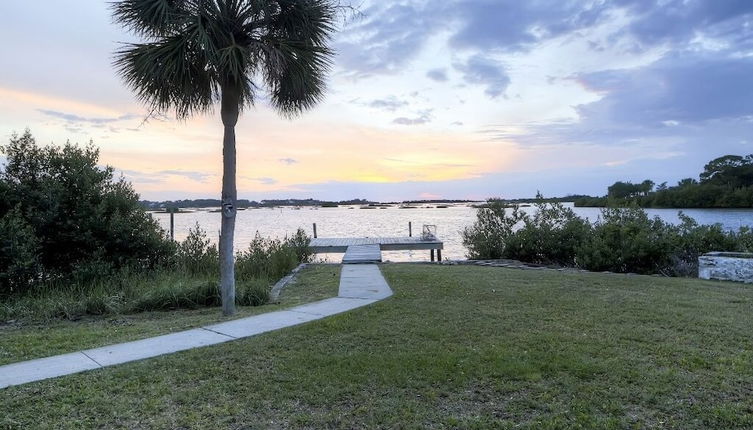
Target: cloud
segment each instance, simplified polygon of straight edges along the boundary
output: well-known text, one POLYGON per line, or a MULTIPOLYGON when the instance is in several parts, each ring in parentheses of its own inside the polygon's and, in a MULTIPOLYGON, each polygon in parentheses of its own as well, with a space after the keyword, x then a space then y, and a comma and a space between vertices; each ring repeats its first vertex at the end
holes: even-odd
POLYGON ((605 17, 608 9, 606 2, 557 2, 480 0, 472 1, 465 0, 453 6, 461 22, 459 29, 450 39, 451 46, 457 48, 484 50, 520 51, 527 50, 536 43, 596 24, 605 17))
POLYGON ((463 80, 469 84, 478 84, 486 87, 485 94, 491 98, 496 98, 504 93, 510 83, 510 79, 500 64, 495 61, 479 55, 474 55, 468 59, 466 63, 458 63, 453 66, 463 74, 463 80))
POLYGON ((745 0, 717 1, 701 1, 671 0, 657 4, 640 0, 623 0, 622 3, 635 18, 626 30, 644 45, 653 45, 669 43, 676 45, 688 43, 700 36, 710 38, 724 38, 740 48, 743 44, 751 47, 753 31, 750 21, 753 16, 753 2, 745 0))
POLYGON ((597 102, 577 107, 581 117, 587 120, 628 124, 640 127, 675 127, 683 123, 698 123, 710 120, 753 116, 753 100, 750 92, 742 89, 753 88, 753 57, 733 58, 726 55, 682 53, 668 56, 646 67, 628 70, 613 70, 577 76, 578 81, 587 89, 604 94, 603 99, 597 102))
POLYGON ((405 125, 418 125, 427 123, 431 120, 423 116, 414 118, 402 117, 394 118, 393 122, 394 124, 405 125))
POLYGON ((444 82, 448 81, 447 71, 443 68, 440 68, 436 69, 432 69, 427 72, 426 76, 431 79, 438 82, 444 82))
POLYGON ((419 166, 417 165, 425 166, 429 165, 433 167, 444 168, 474 167, 473 165, 465 163, 455 163, 433 162, 429 162, 425 160, 415 160, 405 159, 393 157, 384 157, 383 160, 408 166, 419 166))
POLYGON ((408 105, 409 104, 406 100, 401 100, 394 96, 390 96, 383 99, 377 99, 370 102, 366 103, 367 106, 378 109, 382 109, 388 111, 393 112, 400 108, 408 105))
POLYGON ((179 176, 184 177, 191 180, 199 182, 206 182, 208 178, 213 177, 214 175, 202 172, 197 171, 175 170, 165 170, 156 172, 157 175, 162 175, 179 176))
MULTIPOLYGON (((595 24, 607 16, 611 6, 601 2, 535 2, 512 0, 457 0, 445 2, 376 2, 364 9, 362 18, 347 26, 338 36, 336 47, 338 54, 338 64, 346 70, 360 76, 395 73, 417 55, 432 37, 453 28, 458 28, 450 37, 450 48, 457 49, 515 51, 527 50, 536 43, 595 24)), ((443 81, 441 71, 430 71, 430 78, 443 81)))
POLYGON ((86 123, 100 125, 108 124, 116 122, 130 120, 138 118, 140 116, 133 114, 125 114, 117 117, 105 118, 91 118, 84 117, 74 114, 44 109, 37 109, 37 111, 45 115, 64 120, 69 123, 77 124, 86 123))
POLYGON ((423 192, 419 193, 419 198, 426 200, 435 200, 442 199, 442 195, 437 193, 423 192))
POLYGON ((419 116, 413 118, 405 117, 401 117, 395 118, 392 122, 393 124, 404 125, 418 125, 425 124, 431 122, 431 110, 426 110, 419 113, 419 116))
POLYGON ((597 101, 576 106, 579 118, 574 121, 544 124, 530 124, 521 134, 512 134, 503 127, 498 128, 488 136, 503 141, 513 140, 533 152, 544 151, 555 154, 569 146, 585 155, 605 150, 626 152, 604 163, 612 168, 625 165, 624 177, 610 176, 610 180, 633 179, 640 175, 653 178, 647 171, 646 160, 660 161, 665 167, 652 173, 659 180, 675 173, 699 171, 707 161, 725 154, 745 154, 753 152, 749 139, 753 132, 753 102, 747 89, 753 88, 753 57, 737 58, 730 52, 704 52, 682 51, 667 56, 646 66, 630 69, 611 70, 578 75, 575 79, 587 89, 599 94, 601 98, 597 101))
POLYGON ((204 172, 181 170, 165 170, 153 172, 146 172, 135 170, 122 170, 120 171, 132 181, 138 183, 147 183, 151 184, 156 183, 162 183, 166 180, 168 176, 176 176, 185 178, 197 182, 205 183, 214 175, 204 172))
POLYGON ((268 177, 259 177, 257 178, 249 178, 249 179, 260 183, 264 185, 273 185, 279 182, 276 179, 268 177))
POLYGON ((433 7, 417 4, 377 2, 363 11, 362 18, 350 24, 339 34, 335 47, 338 52, 338 64, 346 70, 361 76, 369 76, 375 74, 393 73, 413 58, 423 47, 430 36, 443 20, 440 10, 443 6, 433 7))
POLYGON ((279 162, 287 165, 291 165, 299 163, 299 161, 295 159, 291 158, 281 158, 277 160, 279 161, 279 162))
MULTIPOLYGON (((529 50, 540 43, 553 38, 577 32, 612 20, 621 14, 627 14, 630 19, 629 25, 622 31, 622 35, 635 38, 643 49, 663 44, 681 45, 686 44, 699 36, 728 39, 738 46, 743 43, 749 47, 752 43, 753 27, 750 22, 753 11, 753 2, 746 0, 716 1, 700 0, 672 0, 658 1, 636 0, 619 0, 611 2, 552 2, 481 0, 465 0, 452 5, 459 16, 459 29, 450 39, 450 45, 456 48, 489 51, 516 52, 529 50)), ((600 44, 592 44, 596 49, 600 49, 600 44)))
MULTIPOLYGON (((717 39, 739 49, 750 49, 753 45, 753 2, 746 0, 715 1, 707 0, 672 0, 656 1, 638 0, 549 2, 508 0, 457 0, 445 2, 409 2, 401 3, 375 2, 363 11, 363 18, 346 27, 337 38, 338 64, 346 71, 362 76, 396 73, 418 55, 432 37, 454 28, 448 40, 448 50, 490 54, 527 52, 546 41, 566 35, 579 37, 579 32, 603 24, 617 21, 617 17, 626 16, 628 24, 623 28, 613 28, 617 33, 601 43, 588 41, 594 50, 604 50, 604 43, 615 45, 619 37, 633 40, 634 49, 643 50, 666 44, 681 46, 699 38, 717 39)), ((427 73, 428 78, 440 81, 445 80, 441 69, 433 69, 427 73)))

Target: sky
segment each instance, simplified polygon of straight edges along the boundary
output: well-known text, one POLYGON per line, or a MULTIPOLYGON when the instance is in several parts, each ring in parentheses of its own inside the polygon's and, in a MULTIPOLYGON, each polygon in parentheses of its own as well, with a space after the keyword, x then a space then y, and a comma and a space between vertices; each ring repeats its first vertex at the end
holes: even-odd
MULTIPOLYGON (((618 180, 669 182, 697 176, 707 161, 725 154, 753 154, 753 0, 675 0, 523 1, 516 0, 366 1, 353 3, 359 12, 343 21, 330 43, 337 52, 324 101, 293 120, 281 118, 262 101, 244 112, 237 126, 239 199, 310 198, 329 200, 364 198, 375 200, 516 198, 536 195, 604 194, 608 185, 618 180)), ((169 116, 145 121, 147 111, 118 77, 112 65, 113 53, 122 43, 138 40, 112 21, 107 2, 98 0, 1 1, 0 52, 0 143, 29 127, 39 144, 93 143, 101 149, 101 162, 115 167, 145 199, 218 198, 221 185, 222 126, 217 112, 179 121, 169 116)))

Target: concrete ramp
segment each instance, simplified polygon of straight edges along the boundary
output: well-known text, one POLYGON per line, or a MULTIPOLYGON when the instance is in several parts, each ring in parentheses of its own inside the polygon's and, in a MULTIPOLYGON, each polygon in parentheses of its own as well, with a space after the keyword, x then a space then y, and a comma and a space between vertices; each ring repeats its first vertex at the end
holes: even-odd
POLYGON ((374 263, 378 263, 382 261, 381 254, 380 245, 376 244, 368 244, 364 245, 354 245, 348 246, 342 261, 343 264, 355 264, 374 263))

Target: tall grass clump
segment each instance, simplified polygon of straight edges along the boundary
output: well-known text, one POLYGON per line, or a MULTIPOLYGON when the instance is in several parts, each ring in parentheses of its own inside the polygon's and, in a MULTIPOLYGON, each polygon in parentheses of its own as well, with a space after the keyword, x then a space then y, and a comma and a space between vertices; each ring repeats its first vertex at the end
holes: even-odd
POLYGON ((310 261, 312 255, 309 247, 310 239, 301 228, 292 236, 287 236, 282 239, 261 237, 258 233, 246 249, 237 254, 236 263, 236 272, 240 280, 253 278, 270 279, 278 279, 284 276, 301 263, 310 261))
MULTIPOLYGON (((98 262, 83 265, 78 275, 62 279, 49 280, 30 290, 0 299, 0 321, 15 320, 28 320, 41 321, 53 319, 75 320, 88 315, 128 314, 149 311, 164 311, 180 309, 193 309, 218 306, 222 303, 217 279, 219 260, 216 247, 208 238, 206 231, 197 225, 190 230, 186 239, 174 245, 175 252, 171 258, 158 267, 147 270, 136 267, 123 267, 114 274, 107 272, 110 268, 98 269, 98 262)), ((272 285, 302 262, 310 261, 311 255, 308 246, 310 240, 302 230, 298 230, 293 236, 282 239, 268 239, 257 236, 247 249, 237 255, 239 271, 236 303, 241 306, 258 306, 268 303, 272 285)))
POLYGON ((753 232, 745 227, 735 232, 724 230, 721 225, 700 225, 690 217, 680 212, 680 224, 674 225, 655 217, 649 217, 644 210, 637 207, 605 208, 596 222, 591 223, 560 203, 548 203, 538 194, 534 214, 530 215, 515 207, 507 207, 498 199, 479 209, 475 224, 462 232, 463 242, 467 248, 471 259, 513 259, 531 263, 552 264, 598 271, 628 272, 646 274, 660 274, 668 276, 696 276, 698 255, 712 251, 733 251, 744 252, 753 250, 753 232))
POLYGON ((236 273, 238 285, 238 291, 236 301, 241 305, 254 306, 268 302, 272 284, 287 274, 301 263, 310 261, 312 254, 309 247, 310 239, 302 229, 298 229, 292 236, 286 236, 282 239, 261 237, 258 233, 246 249, 238 253, 236 257, 236 273))

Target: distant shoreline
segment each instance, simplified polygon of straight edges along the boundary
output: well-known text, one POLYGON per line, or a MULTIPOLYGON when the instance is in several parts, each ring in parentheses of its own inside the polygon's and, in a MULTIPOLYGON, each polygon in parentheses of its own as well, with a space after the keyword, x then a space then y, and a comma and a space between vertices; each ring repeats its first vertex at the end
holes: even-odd
MULTIPOLYGON (((324 207, 322 208, 346 206, 380 207, 391 206, 403 206, 408 207, 418 205, 450 205, 460 204, 483 205, 489 200, 443 199, 411 200, 382 202, 359 199, 332 201, 309 199, 280 199, 256 201, 244 199, 238 199, 236 205, 239 209, 254 208, 283 207, 324 207)), ((141 205, 149 211, 166 212, 172 209, 197 209, 218 208, 222 205, 219 199, 187 199, 183 200, 150 201, 146 200, 140 201, 141 205)), ((540 199, 535 198, 501 199, 506 204, 528 204, 538 202, 574 202, 578 199, 593 197, 582 195, 570 195, 570 196, 540 199)))

